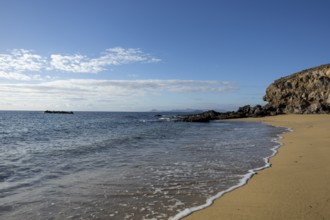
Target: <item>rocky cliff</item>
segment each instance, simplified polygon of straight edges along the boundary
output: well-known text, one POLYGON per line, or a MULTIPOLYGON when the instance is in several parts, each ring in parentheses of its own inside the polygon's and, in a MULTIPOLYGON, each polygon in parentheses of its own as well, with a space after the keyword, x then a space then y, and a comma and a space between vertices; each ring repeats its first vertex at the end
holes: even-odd
POLYGON ((278 79, 267 88, 266 93, 263 99, 268 103, 264 106, 259 105, 252 107, 249 105, 241 107, 236 111, 220 113, 214 111, 210 111, 198 114, 190 115, 186 115, 179 118, 180 120, 190 122, 207 122, 211 120, 249 117, 258 117, 282 114, 288 114, 292 113, 297 114, 330 114, 330 64, 328 64, 305 70, 279 79, 278 79))
POLYGON ((275 110, 277 114, 286 113, 294 113, 301 114, 305 113, 309 114, 320 113, 330 113, 330 64, 328 64, 305 70, 279 79, 278 79, 267 88, 266 93, 263 100, 269 103, 265 106, 266 110, 270 108, 275 110))

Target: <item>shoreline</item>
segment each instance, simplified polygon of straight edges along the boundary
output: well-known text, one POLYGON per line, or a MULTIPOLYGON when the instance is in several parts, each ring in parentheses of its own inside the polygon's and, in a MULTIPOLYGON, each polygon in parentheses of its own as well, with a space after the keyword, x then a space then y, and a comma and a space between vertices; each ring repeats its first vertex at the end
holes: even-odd
MULTIPOLYGON (((282 135, 289 132, 293 132, 291 128, 282 127, 278 127, 283 129, 285 130, 278 134, 277 133, 276 137, 271 140, 272 143, 274 143, 274 146, 270 149, 272 153, 268 156, 263 158, 264 162, 264 166, 254 168, 247 171, 247 173, 243 175, 238 184, 231 186, 227 189, 219 192, 215 195, 208 198, 204 204, 197 206, 187 208, 182 211, 176 215, 172 217, 169 218, 169 220, 180 220, 185 218, 195 213, 196 212, 206 209, 211 206, 212 206, 214 202, 222 197, 226 194, 231 192, 237 189, 245 186, 258 172, 268 168, 271 167, 270 159, 275 156, 278 152, 278 149, 284 145, 279 141, 283 138, 282 135)), ((237 121, 237 122, 242 120, 234 119, 228 119, 225 121, 230 121, 234 122, 237 121)), ((279 126, 275 126, 273 127, 277 127, 279 126)), ((253 122, 255 121, 250 121, 253 122)))
POLYGON ((186 220, 209 219, 224 219, 228 220, 249 219, 253 220, 276 219, 330 219, 330 162, 327 156, 330 155, 330 115, 280 115, 261 118, 254 118, 236 119, 231 121, 252 121, 266 123, 278 127, 292 128, 293 132, 290 131, 280 135, 284 137, 281 140, 282 145, 275 150, 273 155, 269 157, 270 169, 266 169, 267 165, 261 169, 254 169, 255 174, 251 175, 244 184, 230 188, 222 193, 212 204, 200 210, 189 210, 194 212, 180 217, 186 220))

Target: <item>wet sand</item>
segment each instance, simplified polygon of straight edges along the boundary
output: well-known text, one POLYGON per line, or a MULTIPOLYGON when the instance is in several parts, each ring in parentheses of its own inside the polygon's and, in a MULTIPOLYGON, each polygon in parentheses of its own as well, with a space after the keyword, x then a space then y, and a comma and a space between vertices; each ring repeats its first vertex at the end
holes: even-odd
POLYGON ((212 206, 194 213, 186 218, 186 220, 250 220, 291 220, 302 219, 307 220, 330 219, 330 115, 283 115, 271 117, 244 119, 246 121, 261 121, 276 126, 293 128, 293 132, 285 133, 280 141, 284 144, 279 150, 277 155, 269 160, 273 167, 260 171, 244 186, 226 194, 214 202, 212 206))

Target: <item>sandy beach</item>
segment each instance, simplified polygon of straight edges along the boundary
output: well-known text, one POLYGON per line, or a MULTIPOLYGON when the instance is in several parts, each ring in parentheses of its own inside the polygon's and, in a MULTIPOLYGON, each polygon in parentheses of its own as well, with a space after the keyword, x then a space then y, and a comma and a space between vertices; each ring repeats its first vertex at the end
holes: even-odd
POLYGON ((261 171, 251 179, 244 186, 226 194, 214 202, 212 206, 194 213, 186 218, 186 220, 205 220, 209 219, 216 220, 281 220, 291 220, 302 219, 307 220, 330 219, 330 115, 283 115, 271 117, 243 119, 249 121, 258 121, 277 126, 293 128, 293 132, 285 133, 280 141, 284 144, 279 150, 276 156, 270 159, 271 167, 261 171))

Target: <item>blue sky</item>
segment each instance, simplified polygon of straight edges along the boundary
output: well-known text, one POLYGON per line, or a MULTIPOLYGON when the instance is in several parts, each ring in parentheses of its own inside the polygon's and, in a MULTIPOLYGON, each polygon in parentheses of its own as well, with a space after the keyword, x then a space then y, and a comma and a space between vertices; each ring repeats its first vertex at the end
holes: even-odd
POLYGON ((330 1, 324 0, 279 0, 275 1, 253 0, 129 0, 0 0, 0 110, 42 110, 135 111, 186 109, 226 109, 231 110, 246 104, 264 104, 262 98, 268 85, 279 78, 301 70, 330 62, 330 1))

